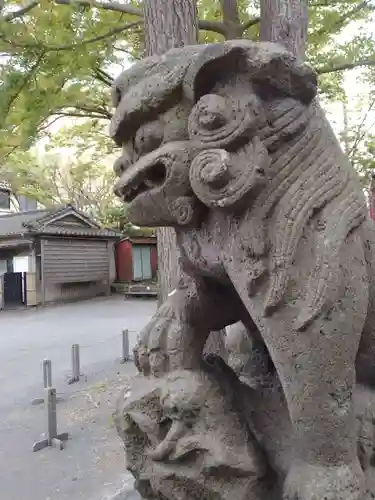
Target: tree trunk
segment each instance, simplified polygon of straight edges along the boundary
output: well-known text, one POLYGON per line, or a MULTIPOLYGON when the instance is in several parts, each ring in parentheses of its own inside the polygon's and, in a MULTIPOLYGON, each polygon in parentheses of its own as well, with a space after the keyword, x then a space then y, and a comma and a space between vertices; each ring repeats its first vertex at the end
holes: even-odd
POLYGON ((223 22, 226 28, 226 34, 225 38, 229 40, 234 39, 242 38, 243 30, 239 19, 238 2, 237 0, 221 0, 221 5, 223 22))
POLYGON ((145 24, 145 43, 146 55, 162 54, 169 49, 189 45, 196 44, 198 39, 197 17, 196 0, 145 0, 143 4, 145 24))
POLYGON ((279 43, 302 60, 304 59, 306 47, 308 30, 308 9, 307 0, 261 0, 260 40, 279 43))
MULTIPOLYGON (((143 6, 145 25, 145 50, 147 55, 163 54, 169 49, 197 43, 198 37, 196 0, 144 0, 143 6)), ((157 230, 158 252, 158 268, 160 293, 159 298, 159 305, 165 301, 169 293, 175 288, 180 272, 178 262, 178 254, 176 246, 175 231, 171 228, 162 228, 157 230)))
MULTIPOLYGON (((143 7, 145 26, 145 47, 146 55, 162 54, 172 48, 182 47, 186 45, 193 45, 198 43, 198 24, 196 0, 143 0, 143 7)), ((159 298, 159 305, 165 301, 169 293, 175 288, 181 273, 177 248, 175 231, 171 228, 161 228, 157 230, 158 250, 158 268, 160 293, 159 298)), ((224 332, 214 332, 210 335, 205 348, 205 352, 214 352, 225 356, 224 332)))

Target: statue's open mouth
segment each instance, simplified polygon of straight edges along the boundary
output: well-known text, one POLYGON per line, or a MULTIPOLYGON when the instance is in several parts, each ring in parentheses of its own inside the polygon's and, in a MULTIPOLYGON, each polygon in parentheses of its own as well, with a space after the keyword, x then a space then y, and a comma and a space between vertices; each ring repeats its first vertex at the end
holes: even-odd
MULTIPOLYGON (((185 172, 184 166, 189 166, 196 151, 191 145, 185 141, 178 141, 171 143, 167 143, 156 150, 139 158, 136 162, 128 167, 121 175, 115 186, 114 193, 128 203, 133 202, 138 196, 142 195, 151 190, 161 189, 169 181, 173 184, 179 184, 182 182, 181 171, 185 172)), ((185 171, 188 172, 188 167, 185 171)))
POLYGON ((166 167, 160 160, 150 164, 148 161, 146 165, 141 159, 140 161, 128 168, 122 175, 116 184, 115 189, 115 194, 121 198, 127 203, 131 203, 133 201, 140 195, 152 189, 160 187, 163 185, 166 179, 166 167))

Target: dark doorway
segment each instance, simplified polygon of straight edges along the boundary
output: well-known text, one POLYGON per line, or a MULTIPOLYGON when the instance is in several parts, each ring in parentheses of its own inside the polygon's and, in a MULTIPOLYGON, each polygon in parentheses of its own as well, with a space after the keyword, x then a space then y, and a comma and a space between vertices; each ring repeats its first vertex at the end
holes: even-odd
POLYGON ((26 273, 18 272, 8 272, 4 274, 4 306, 15 306, 25 304, 25 287, 26 273))

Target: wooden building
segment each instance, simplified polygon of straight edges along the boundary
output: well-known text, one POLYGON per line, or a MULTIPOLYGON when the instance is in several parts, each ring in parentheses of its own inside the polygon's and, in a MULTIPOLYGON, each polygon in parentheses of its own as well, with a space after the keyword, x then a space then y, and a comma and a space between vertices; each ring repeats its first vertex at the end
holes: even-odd
POLYGON ((114 245, 121 235, 115 231, 101 228, 95 221, 68 205, 50 210, 34 210, 0 215, 0 308, 20 304, 31 306, 53 302, 76 300, 110 293, 110 287, 116 276, 114 245))

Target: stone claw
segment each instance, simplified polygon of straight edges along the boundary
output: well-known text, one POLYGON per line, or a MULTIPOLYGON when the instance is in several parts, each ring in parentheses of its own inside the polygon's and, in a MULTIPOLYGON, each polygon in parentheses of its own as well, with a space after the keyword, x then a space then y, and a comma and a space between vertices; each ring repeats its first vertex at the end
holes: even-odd
POLYGON ((191 340, 190 330, 177 319, 173 308, 169 302, 165 302, 158 310, 152 319, 140 333, 137 345, 134 350, 134 356, 135 364, 139 371, 146 376, 151 375, 158 377, 174 369, 189 368, 196 358, 200 358, 201 353, 195 352, 194 344, 191 340))
POLYGON ((174 420, 166 436, 162 442, 153 450, 149 452, 149 456, 156 461, 161 461, 166 459, 175 449, 176 445, 178 441, 183 435, 185 431, 185 424, 180 420, 174 420))

